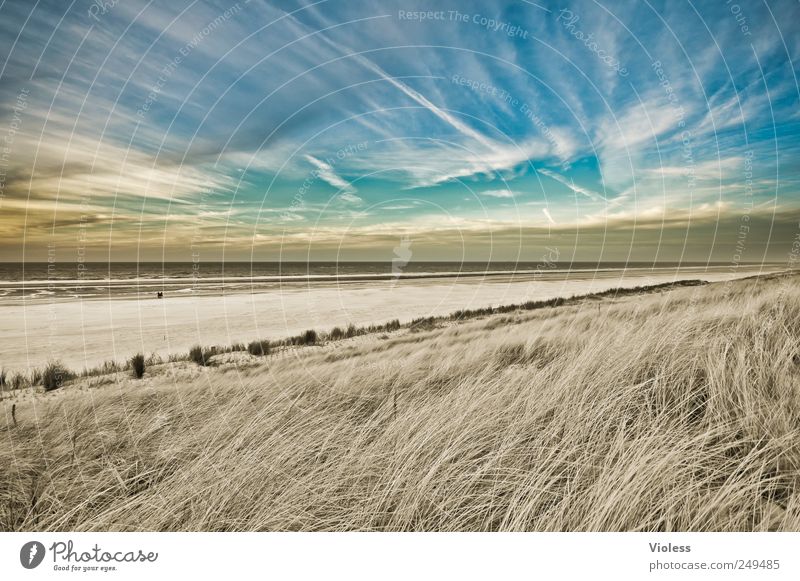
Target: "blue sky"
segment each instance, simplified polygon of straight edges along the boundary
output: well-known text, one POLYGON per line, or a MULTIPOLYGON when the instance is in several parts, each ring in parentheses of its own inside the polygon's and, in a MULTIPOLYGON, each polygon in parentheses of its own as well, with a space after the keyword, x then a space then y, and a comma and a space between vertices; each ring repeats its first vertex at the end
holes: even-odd
POLYGON ((5 2, 0 5, 0 131, 2 190, 0 260, 76 259, 219 260, 390 260, 400 239, 410 240, 414 260, 538 260, 553 247, 563 260, 787 261, 800 224, 800 88, 796 63, 800 55, 800 6, 795 2, 440 2, 373 1, 269 2, 81 2, 5 2))

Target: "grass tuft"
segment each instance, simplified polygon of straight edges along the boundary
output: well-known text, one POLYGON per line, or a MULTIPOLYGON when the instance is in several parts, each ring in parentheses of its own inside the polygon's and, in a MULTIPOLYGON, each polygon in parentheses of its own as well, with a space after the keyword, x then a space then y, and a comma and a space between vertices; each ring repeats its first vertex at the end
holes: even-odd
POLYGON ((208 366, 212 357, 218 354, 217 348, 211 347, 204 348, 198 345, 194 345, 190 350, 188 356, 190 361, 191 361, 202 367, 208 366))
POLYGON ((267 356, 270 352, 270 342, 266 340, 261 340, 259 341, 253 341, 249 343, 247 347, 247 351, 252 355, 257 356, 267 356))
POLYGON ((64 366, 61 362, 56 361, 48 364, 41 373, 41 381, 45 391, 51 391, 60 388, 68 381, 74 378, 75 374, 64 366))
POLYGON ((130 365, 133 372, 134 378, 140 379, 143 377, 145 369, 145 359, 143 354, 140 353, 133 356, 130 361, 130 365))

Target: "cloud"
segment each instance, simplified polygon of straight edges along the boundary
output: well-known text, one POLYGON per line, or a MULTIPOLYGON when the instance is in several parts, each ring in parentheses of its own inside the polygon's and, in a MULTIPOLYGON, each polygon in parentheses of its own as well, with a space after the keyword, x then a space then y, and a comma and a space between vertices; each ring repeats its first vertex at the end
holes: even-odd
MULTIPOLYGON (((342 54, 346 54, 354 60, 411 99, 467 139, 466 143, 450 144, 452 148, 440 141, 444 149, 461 149, 455 156, 448 156, 448 165, 440 169, 434 169, 428 156, 415 151, 415 163, 405 164, 409 169, 422 165, 427 176, 415 180, 413 187, 429 186, 463 177, 506 171, 534 157, 554 154, 555 144, 549 144, 542 138, 527 138, 518 142, 504 143, 488 137, 452 113, 439 106, 419 91, 413 88, 401 79, 391 75, 372 60, 332 40, 326 34, 318 34, 318 38, 334 48, 342 54)), ((575 144, 565 129, 561 128, 558 133, 563 151, 556 152, 564 158, 574 151, 575 144)), ((370 161, 374 163, 374 156, 369 156, 370 161)), ((409 173, 414 174, 413 169, 409 173)))
POLYGON ((541 139, 535 138, 519 143, 498 144, 492 153, 469 148, 451 141, 426 138, 409 138, 379 141, 370 151, 370 155, 354 161, 349 167, 366 172, 373 171, 385 173, 386 179, 395 179, 404 183, 407 188, 429 187, 448 182, 474 178, 483 178, 490 181, 533 159, 549 154, 549 146, 541 139))
POLYGON ((480 195, 485 196, 497 198, 515 198, 515 193, 509 190, 488 190, 480 192, 480 195))
POLYGON ((397 211, 414 209, 416 206, 409 204, 399 204, 397 205, 389 205, 381 206, 381 210, 393 211, 397 211))
POLYGON ((168 158, 159 159, 133 148, 120 147, 113 140, 101 141, 89 135, 73 134, 54 128, 48 131, 47 138, 34 144, 31 137, 25 136, 15 144, 21 153, 15 158, 14 177, 7 183, 8 195, 51 200, 54 204, 89 198, 96 202, 103 201, 110 206, 121 198, 161 200, 183 203, 200 195, 208 195, 232 191, 236 180, 215 168, 202 164, 182 164, 168 158))
POLYGON ((685 178, 689 175, 698 180, 719 180, 726 181, 732 179, 741 179, 745 170, 744 156, 732 156, 726 158, 712 159, 707 161, 676 166, 664 165, 643 170, 644 174, 666 179, 673 178, 685 178))
POLYGON ((303 157, 317 168, 317 176, 321 179, 344 194, 352 194, 357 191, 351 184, 336 174, 333 167, 327 162, 308 154, 303 157))
POLYGON ((399 90, 407 96, 464 136, 474 140, 490 151, 495 148, 495 143, 454 115, 438 106, 421 93, 411 87, 400 79, 388 73, 371 59, 348 48, 332 40, 326 35, 320 33, 319 38, 337 49, 340 53, 350 55, 354 61, 359 63, 399 90))
POLYGON ((375 72, 391 84, 396 87, 409 97, 455 129, 463 135, 474 140, 485 147, 488 151, 495 151, 496 144, 474 129, 453 115, 437 106, 423 95, 406 84, 399 80, 389 75, 378 66, 367 58, 359 56, 358 58, 359 62, 363 62, 369 69, 375 72))
POLYGON ((338 199, 348 203, 355 204, 360 204, 364 201, 358 196, 352 193, 346 192, 342 192, 337 197, 338 199))
POLYGON ((548 169, 543 168, 536 171, 551 178, 563 184, 573 191, 589 198, 595 201, 606 201, 606 197, 601 194, 592 190, 576 185, 573 180, 570 180, 548 169))

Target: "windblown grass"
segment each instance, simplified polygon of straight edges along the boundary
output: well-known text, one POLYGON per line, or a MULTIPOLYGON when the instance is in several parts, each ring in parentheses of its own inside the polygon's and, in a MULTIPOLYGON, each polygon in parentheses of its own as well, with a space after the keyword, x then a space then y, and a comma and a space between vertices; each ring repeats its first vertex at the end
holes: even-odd
POLYGON ((71 388, 18 403, 16 428, 6 411, 5 444, 0 449, 0 528, 4 530, 721 530, 800 530, 800 290, 794 277, 680 289, 589 303, 566 304, 552 309, 493 313, 483 318, 381 339, 372 337, 306 350, 246 368, 169 365, 138 383, 132 379, 90 393, 71 388))
POLYGON ((270 341, 253 341, 249 343, 247 349, 250 354, 256 356, 267 356, 270 352, 270 341))
POLYGON ((212 357, 217 354, 216 348, 204 348, 199 345, 195 345, 188 351, 188 359, 200 366, 205 366, 209 365, 212 357))
POLYGON ((61 362, 56 361, 48 364, 42 372, 42 384, 45 391, 51 391, 62 387, 64 383, 74 378, 75 374, 64 366, 61 362))
POLYGON ((143 377, 145 369, 145 359, 143 354, 140 353, 133 356, 130 361, 130 367, 132 368, 134 377, 140 379, 143 377))

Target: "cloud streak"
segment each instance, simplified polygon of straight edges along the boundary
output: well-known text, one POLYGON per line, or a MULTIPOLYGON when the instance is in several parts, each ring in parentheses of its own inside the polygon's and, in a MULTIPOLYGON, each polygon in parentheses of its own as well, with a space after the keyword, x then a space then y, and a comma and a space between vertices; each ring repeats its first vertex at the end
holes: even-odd
POLYGON ((567 178, 555 172, 542 167, 538 172, 559 182, 567 187, 574 192, 582 195, 596 202, 607 202, 606 198, 600 193, 584 187, 575 184, 573 180, 567 178))
POLYGON ((316 168, 316 175, 321 179, 344 194, 353 194, 357 191, 351 184, 339 176, 334 170, 333 166, 327 162, 308 154, 304 158, 316 168))

